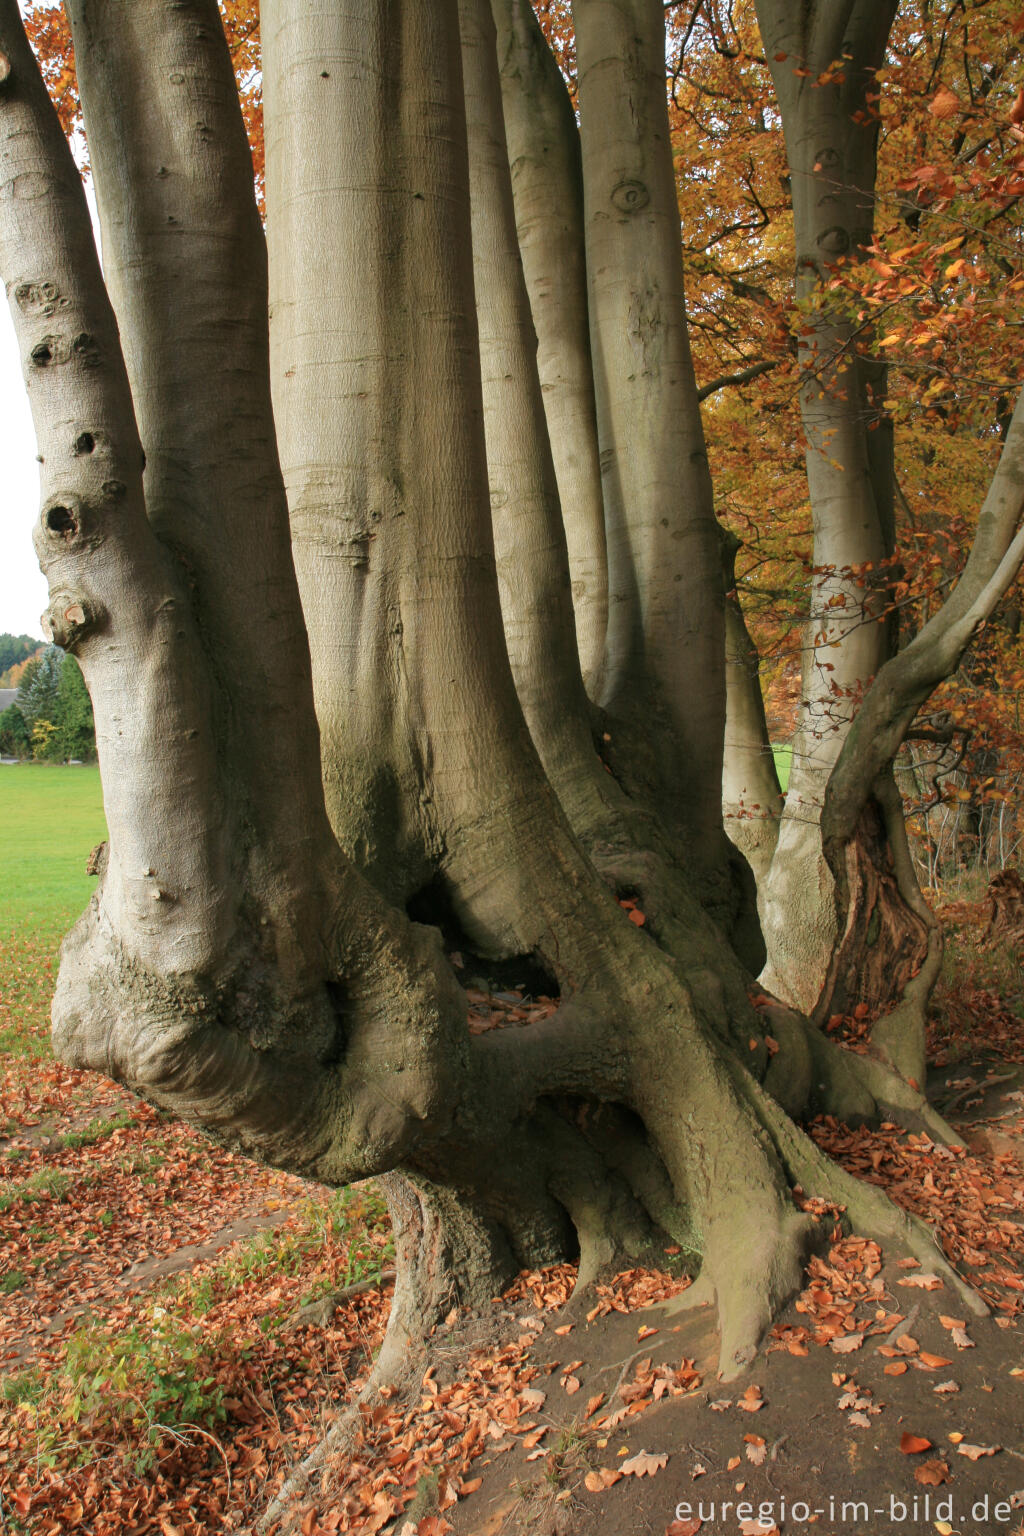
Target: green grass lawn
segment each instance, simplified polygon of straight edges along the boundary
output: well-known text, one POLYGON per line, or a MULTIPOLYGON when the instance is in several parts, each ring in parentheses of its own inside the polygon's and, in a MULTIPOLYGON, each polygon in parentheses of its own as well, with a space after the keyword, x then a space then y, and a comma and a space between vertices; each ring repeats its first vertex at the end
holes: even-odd
POLYGON ((772 750, 775 760, 775 765, 781 788, 784 793, 787 789, 790 773, 792 754, 792 746, 788 744, 772 744, 772 750))
POLYGON ((95 765, 72 767, 44 764, 0 765, 0 943, 15 930, 51 936, 55 942, 85 907, 96 882, 84 872, 90 850, 106 837, 99 773, 95 765))

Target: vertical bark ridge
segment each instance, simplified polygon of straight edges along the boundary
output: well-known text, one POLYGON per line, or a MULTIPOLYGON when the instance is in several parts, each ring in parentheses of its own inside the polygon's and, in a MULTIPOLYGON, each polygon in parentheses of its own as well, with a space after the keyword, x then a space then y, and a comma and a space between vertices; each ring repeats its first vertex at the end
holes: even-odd
POLYGON ((528 0, 492 0, 517 235, 537 340, 537 364, 566 535, 581 669, 591 697, 599 692, 607 623, 608 585, 603 500, 588 316, 581 148, 575 114, 566 83, 528 0))
POLYGON ((654 0, 576 0, 573 9, 577 40, 591 330, 608 540, 609 618, 600 704, 631 733, 625 751, 638 753, 649 734, 662 742, 659 793, 663 814, 686 834, 692 857, 709 871, 721 866, 721 788, 725 701, 722 590, 717 529, 703 432, 686 326, 679 218, 666 100, 663 7, 654 0))
POLYGON ((722 528, 723 579, 725 588, 726 718, 723 775, 723 809, 726 833, 747 859, 759 888, 766 878, 778 840, 779 825, 784 803, 769 737, 759 673, 760 657, 748 630, 736 586, 735 559, 741 543, 736 536, 722 528))
POLYGON ((504 633, 519 700, 546 773, 572 825, 583 835, 613 819, 613 802, 623 799, 595 754, 577 646, 565 534, 536 358, 537 345, 517 238, 490 0, 459 0, 466 103, 474 273, 479 331, 485 431, 493 529, 504 633))

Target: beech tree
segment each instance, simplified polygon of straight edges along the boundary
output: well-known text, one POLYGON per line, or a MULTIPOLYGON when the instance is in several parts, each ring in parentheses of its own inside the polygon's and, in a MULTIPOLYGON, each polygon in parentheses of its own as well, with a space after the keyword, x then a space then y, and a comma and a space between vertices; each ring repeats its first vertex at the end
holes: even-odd
MULTIPOLYGON (((49 629, 80 662, 93 701, 109 834, 95 898, 64 944, 54 1009, 54 1044, 66 1061, 108 1073, 237 1149, 331 1185, 380 1176, 394 1220, 399 1278, 377 1377, 403 1378, 438 1315, 490 1299, 518 1269, 578 1257, 580 1283, 669 1236, 700 1275, 687 1300, 717 1305, 724 1377, 740 1371, 836 1217, 940 1271, 976 1312, 983 1306, 942 1260, 927 1229, 822 1156, 797 1122, 808 1113, 890 1117, 950 1139, 916 1084, 881 1060, 842 1051, 803 1016, 765 997, 752 980, 763 959, 749 870, 725 836, 720 812, 726 687, 723 561, 689 346, 664 81, 664 17, 658 0, 576 0, 581 143, 524 0, 263 0, 267 224, 265 240, 238 93, 216 0, 68 0, 103 246, 101 273, 80 178, 12 0, 0 0, 0 255, 38 434, 44 490, 35 543, 50 584, 49 629), (462 975, 524 975, 559 1003, 543 1023, 470 1035, 462 975), (540 291, 571 271, 589 287, 548 312, 573 335, 563 352, 538 320, 540 291), (515 111, 515 90, 545 92, 551 112, 515 111), (561 148, 558 158, 516 139, 534 124, 561 148), (539 222, 533 249, 522 231, 529 196, 539 222)), ((937 624, 878 674, 830 781, 829 852, 838 868, 912 712, 1016 569, 1024 478, 1015 421, 968 570, 937 624)))

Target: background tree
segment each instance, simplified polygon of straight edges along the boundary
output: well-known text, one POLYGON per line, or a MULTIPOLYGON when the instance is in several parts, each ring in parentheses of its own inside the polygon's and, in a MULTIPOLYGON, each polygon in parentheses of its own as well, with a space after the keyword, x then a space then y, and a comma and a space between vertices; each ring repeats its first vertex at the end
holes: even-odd
POLYGON ((0 754, 7 756, 19 758, 27 756, 30 750, 30 736, 24 717, 16 704, 12 704, 0 713, 0 754))
MULTIPOLYGON (((95 732, 91 702, 81 671, 74 657, 63 653, 58 646, 50 644, 37 657, 29 660, 22 675, 14 708, 25 731, 23 744, 39 760, 83 759, 95 756, 95 732)), ((13 717, 8 726, 12 743, 22 740, 21 728, 13 717)), ((12 745, 14 755, 21 755, 12 745)))
POLYGON ((16 703, 30 730, 37 719, 53 720, 57 710, 57 703, 63 656, 59 648, 49 644, 39 657, 30 661, 23 674, 19 685, 16 703))
POLYGON ((58 685, 55 712, 53 719, 59 743, 59 755, 63 760, 72 759, 84 760, 96 756, 95 732, 91 702, 80 667, 73 656, 64 656, 58 685))
POLYGON ((40 642, 27 635, 17 636, 3 633, 0 637, 0 687, 8 687, 17 686, 19 678, 12 676, 14 669, 21 666, 41 648, 40 642))

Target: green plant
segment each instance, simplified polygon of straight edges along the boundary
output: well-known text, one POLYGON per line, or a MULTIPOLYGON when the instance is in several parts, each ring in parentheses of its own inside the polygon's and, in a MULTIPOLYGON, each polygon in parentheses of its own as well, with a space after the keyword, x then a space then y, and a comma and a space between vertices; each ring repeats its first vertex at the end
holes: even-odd
POLYGON ((60 1145, 65 1149, 76 1150, 84 1146, 93 1144, 108 1137, 117 1130, 129 1127, 134 1122, 130 1111, 121 1110, 109 1118, 97 1117, 90 1121, 83 1129, 66 1133, 60 1137, 60 1145))
POLYGON ((31 1202, 51 1198, 60 1202, 65 1198, 72 1182, 70 1175, 57 1168, 41 1168, 23 1182, 17 1183, 7 1180, 0 1181, 0 1213, 5 1212, 17 1201, 31 1202))
POLYGON ((158 1305, 143 1322, 114 1334, 94 1325, 81 1327, 68 1341, 65 1365, 66 1389, 62 1394, 62 1419, 74 1425, 88 1420, 94 1429, 100 1423, 129 1434, 135 1444, 129 1459, 138 1471, 151 1465, 163 1430, 185 1430, 225 1419, 223 1392, 215 1377, 209 1373, 210 1359, 219 1341, 204 1338, 158 1305))
POLYGON ((36 1403, 44 1392, 44 1379, 39 1369, 31 1369, 20 1373, 0 1378, 0 1397, 7 1403, 15 1407, 27 1403, 36 1403))
POLYGON ((18 1289, 26 1283, 27 1277, 23 1271, 15 1269, 0 1277, 0 1294, 9 1294, 18 1289))

